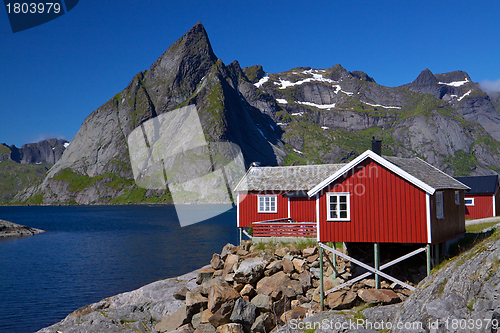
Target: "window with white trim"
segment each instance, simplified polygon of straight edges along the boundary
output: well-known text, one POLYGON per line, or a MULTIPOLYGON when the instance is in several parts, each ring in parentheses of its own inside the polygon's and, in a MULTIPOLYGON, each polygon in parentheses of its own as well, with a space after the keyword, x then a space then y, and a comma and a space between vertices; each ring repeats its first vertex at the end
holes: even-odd
POLYGON ((258 195, 258 213, 276 213, 277 211, 277 195, 258 195))
POLYGON ((443 199, 443 192, 441 191, 437 191, 436 194, 436 216, 438 219, 442 219, 444 218, 443 199))
POLYGON ((350 193, 327 193, 327 221, 350 221, 350 193))
POLYGON ((474 200, 474 198, 465 198, 465 206, 473 206, 475 205, 474 200))
POLYGON ((459 191, 455 191, 455 203, 456 205, 460 205, 460 193, 459 191))

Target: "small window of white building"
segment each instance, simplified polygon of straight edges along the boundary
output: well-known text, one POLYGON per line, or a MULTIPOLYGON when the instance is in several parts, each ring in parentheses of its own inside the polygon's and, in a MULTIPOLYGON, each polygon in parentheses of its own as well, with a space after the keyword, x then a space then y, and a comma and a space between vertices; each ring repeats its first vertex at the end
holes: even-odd
POLYGON ((350 193, 327 193, 327 221, 350 221, 350 193))
POLYGON ((442 219, 444 218, 443 199, 443 192, 441 191, 437 191, 436 194, 436 216, 438 219, 442 219))
POLYGON ((258 195, 258 213, 276 213, 277 211, 277 196, 275 195, 258 195))

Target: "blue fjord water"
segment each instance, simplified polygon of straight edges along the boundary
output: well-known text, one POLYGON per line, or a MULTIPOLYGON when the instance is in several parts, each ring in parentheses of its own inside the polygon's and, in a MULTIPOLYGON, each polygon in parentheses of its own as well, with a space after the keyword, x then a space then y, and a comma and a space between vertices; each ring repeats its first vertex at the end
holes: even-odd
MULTIPOLYGON (((204 222, 181 228, 174 207, 166 205, 149 206, 145 205, 128 206, 18 207, 0 207, 0 219, 45 230, 49 232, 29 237, 0 239, 0 332, 17 333, 33 332, 59 321, 78 308, 116 294, 136 289, 150 282, 183 274, 207 264, 213 253, 219 252, 227 242, 237 243, 236 210, 225 212, 204 222)), ((198 214, 219 209, 216 205, 194 205, 187 208, 198 214)))

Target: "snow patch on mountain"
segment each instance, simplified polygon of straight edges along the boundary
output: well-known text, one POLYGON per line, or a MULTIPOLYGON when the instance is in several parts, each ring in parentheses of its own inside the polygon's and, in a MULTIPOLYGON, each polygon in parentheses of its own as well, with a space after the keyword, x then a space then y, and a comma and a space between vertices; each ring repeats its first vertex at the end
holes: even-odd
POLYGON ((321 109, 330 109, 334 108, 336 104, 334 103, 332 104, 322 105, 309 102, 303 102, 297 101, 296 103, 298 104, 312 106, 321 109))
POLYGON ((449 86, 458 87, 463 85, 471 81, 467 78, 466 77, 464 81, 456 81, 447 83, 443 82, 438 82, 438 84, 448 85, 449 86))
POLYGON ((279 82, 274 82, 275 85, 280 85, 279 89, 285 89, 292 86, 301 85, 301 84, 315 81, 320 82, 332 83, 337 83, 337 81, 325 78, 322 74, 320 74, 318 70, 312 70, 314 69, 309 70, 306 70, 302 72, 302 74, 311 75, 313 76, 296 82, 293 82, 279 78, 279 82))
POLYGON ((269 80, 269 76, 267 75, 263 77, 258 81, 258 82, 254 84, 257 88, 259 88, 265 83, 269 80))
POLYGON ((386 106, 379 104, 374 104, 366 102, 363 102, 363 103, 373 107, 380 107, 388 109, 401 109, 401 107, 397 106, 386 106))
POLYGON ((277 102, 281 104, 287 104, 288 103, 286 99, 276 99, 277 102))
POLYGON ((469 95, 471 95, 469 94, 473 91, 471 90, 470 90, 467 92, 459 98, 458 99, 457 101, 460 101, 465 97, 469 95))

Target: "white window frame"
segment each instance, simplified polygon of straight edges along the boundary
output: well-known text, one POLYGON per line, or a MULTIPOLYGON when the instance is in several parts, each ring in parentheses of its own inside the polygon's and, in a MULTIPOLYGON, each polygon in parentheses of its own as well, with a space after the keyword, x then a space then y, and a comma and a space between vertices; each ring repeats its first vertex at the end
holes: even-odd
POLYGON ((277 195, 258 195, 258 203, 257 201, 258 207, 258 213, 277 213, 277 195), (271 210, 272 206, 271 202, 274 201, 274 210, 271 210), (263 205, 261 207, 261 203, 262 201, 263 205))
POLYGON ((346 192, 329 192, 331 193, 327 193, 326 204, 327 221, 350 221, 350 193, 346 192), (346 210, 347 212, 347 217, 345 218, 341 218, 340 215, 340 207, 338 203, 337 204, 337 216, 340 216, 336 218, 331 218, 331 203, 330 198, 334 196, 338 198, 342 196, 346 196, 347 198, 346 202, 347 204, 346 210))
POLYGON ((465 198, 465 206, 473 206, 475 205, 475 201, 474 199, 476 198, 465 198), (471 204, 470 202, 468 205, 467 200, 471 200, 471 204))
POLYGON ((444 217, 444 208, 443 191, 436 191, 436 218, 439 219, 443 219, 444 217))
POLYGON ((460 191, 455 191, 455 203, 456 205, 460 205, 460 191))

